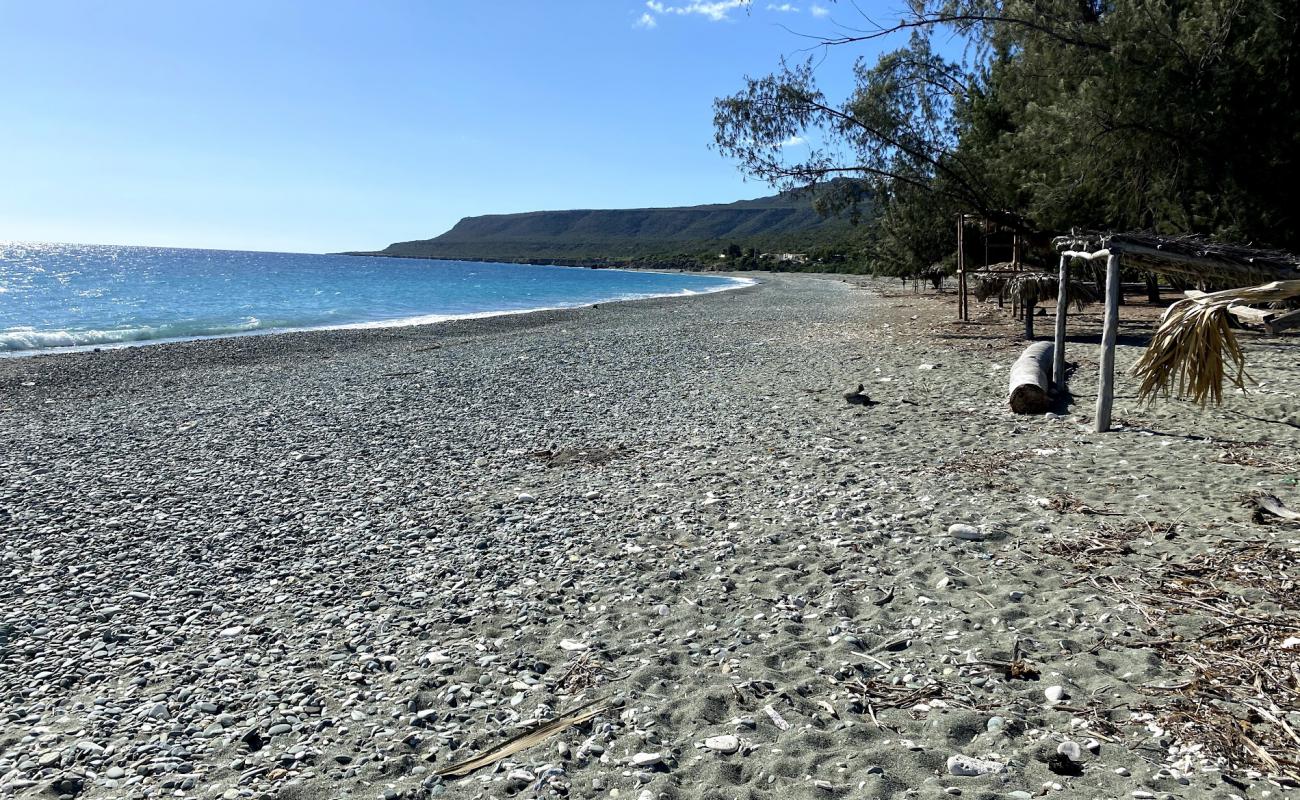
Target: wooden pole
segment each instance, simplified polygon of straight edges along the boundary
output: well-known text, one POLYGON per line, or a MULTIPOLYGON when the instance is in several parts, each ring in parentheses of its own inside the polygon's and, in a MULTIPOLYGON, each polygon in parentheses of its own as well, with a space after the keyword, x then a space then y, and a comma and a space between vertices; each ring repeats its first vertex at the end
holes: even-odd
POLYGON ((957 217, 957 262, 958 288, 959 295, 958 300, 958 317, 960 321, 966 321, 966 277, 964 267, 964 257, 963 216, 960 212, 957 217))
POLYGON ((1058 279, 1059 283, 1055 325, 1053 377, 1053 383, 1058 393, 1063 393, 1066 385, 1065 376, 1065 341, 1069 296, 1070 258, 1062 254, 1060 259, 1058 279))
POLYGON ((1095 428, 1096 432, 1106 432, 1110 430, 1114 388, 1114 370, 1115 352, 1118 324, 1120 284, 1120 257, 1116 252, 1108 255, 1106 278, 1106 304, 1100 357, 1099 384, 1096 411, 1095 428))

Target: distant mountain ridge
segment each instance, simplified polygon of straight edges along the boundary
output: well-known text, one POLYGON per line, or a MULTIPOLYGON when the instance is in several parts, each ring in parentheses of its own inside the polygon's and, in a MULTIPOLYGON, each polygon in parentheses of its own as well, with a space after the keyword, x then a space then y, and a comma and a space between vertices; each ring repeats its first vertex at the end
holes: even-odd
POLYGON ((631 263, 675 254, 699 256, 720 251, 730 244, 761 249, 790 250, 822 245, 846 239, 852 227, 846 219, 820 216, 808 195, 783 194, 751 200, 685 207, 597 210, 571 210, 497 214, 463 218, 451 229, 435 238, 394 243, 374 255, 452 259, 593 263, 631 263))

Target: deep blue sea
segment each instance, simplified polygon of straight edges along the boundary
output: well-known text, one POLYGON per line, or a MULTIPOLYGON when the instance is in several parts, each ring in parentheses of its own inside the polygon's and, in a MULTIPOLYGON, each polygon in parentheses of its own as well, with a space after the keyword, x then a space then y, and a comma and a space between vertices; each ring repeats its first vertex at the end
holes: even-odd
POLYGON ((0 242, 0 354, 80 347, 321 328, 376 327, 643 298, 717 291, 742 285, 744 280, 702 275, 433 260, 163 248, 0 242))

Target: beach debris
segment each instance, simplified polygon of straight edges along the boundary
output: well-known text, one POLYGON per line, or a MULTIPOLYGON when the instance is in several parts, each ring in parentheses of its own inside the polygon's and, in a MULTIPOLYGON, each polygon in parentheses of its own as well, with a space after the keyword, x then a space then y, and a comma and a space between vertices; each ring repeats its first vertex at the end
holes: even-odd
POLYGON ((970 541, 983 541, 988 538, 987 534, 979 528, 968 524, 958 523, 950 525, 948 529, 948 534, 955 538, 970 541))
POLYGON ((1009 389, 1008 400, 1011 410, 1017 414, 1042 414, 1050 409, 1050 396, 1053 346, 1052 342, 1037 342, 1030 345, 1012 366, 1009 375, 1009 389))
POLYGON ((1074 513, 1089 515, 1099 515, 1122 516, 1122 513, 1098 509, 1084 502, 1070 493, 1062 493, 1052 497, 1039 498, 1036 503, 1043 508, 1056 511, 1061 514, 1074 513))
POLYGON ((564 447, 540 450, 530 453, 531 457, 549 466, 560 466, 584 464, 591 465, 599 465, 607 463, 629 452, 622 444, 611 447, 564 447))
POLYGON ((865 388, 864 384, 859 383, 856 389, 844 393, 844 399, 850 405, 872 406, 878 404, 864 393, 865 388))
POLYGON ((1280 521, 1295 523, 1300 521, 1300 513, 1289 508, 1278 498, 1274 495, 1260 492, 1243 498, 1243 505, 1252 508, 1252 522, 1259 524, 1268 524, 1280 521))
POLYGON ((775 726, 782 731, 790 730, 791 726, 770 703, 761 709, 765 712, 775 726))
POLYGON ((1006 771, 1006 765, 998 761, 981 759, 959 754, 955 754, 947 757, 946 766, 950 775, 962 777, 974 777, 1000 773, 1006 771))
POLYGON ((1075 742, 1067 740, 1059 745, 1054 753, 1045 760, 1050 771, 1059 775, 1076 776, 1082 774, 1083 770, 1082 763, 1083 757, 1081 747, 1075 742))
POLYGON ((606 706, 598 700, 593 700, 556 719, 513 737, 482 754, 436 771, 438 777, 464 777, 484 767, 489 766, 513 754, 530 748, 574 726, 591 720, 605 712, 606 706))

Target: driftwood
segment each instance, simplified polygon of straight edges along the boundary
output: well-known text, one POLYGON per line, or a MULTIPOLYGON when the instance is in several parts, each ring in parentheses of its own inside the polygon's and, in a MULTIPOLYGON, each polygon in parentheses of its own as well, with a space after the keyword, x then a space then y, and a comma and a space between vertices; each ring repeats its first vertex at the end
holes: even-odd
POLYGON ((1051 365, 1054 347, 1051 342, 1038 342, 1029 346, 1011 368, 1009 380, 1009 400, 1012 411, 1019 414, 1041 414, 1048 410, 1050 404, 1049 391, 1051 365))
POLYGON ((479 756, 454 764, 437 771, 436 775, 447 778, 462 777, 484 767, 489 766, 513 754, 532 747, 573 726, 587 722, 605 711, 606 707, 598 701, 593 701, 577 708, 561 717, 515 736, 479 756))
MULTIPOLYGON (((1256 325, 1263 327, 1268 335, 1277 336, 1285 329, 1300 326, 1300 310, 1274 309, 1259 309, 1247 306, 1232 305, 1227 308, 1227 312, 1242 323, 1256 325)), ((1184 292, 1187 298, 1195 300, 1205 297, 1208 293, 1189 289, 1184 292)))
POLYGON ((1293 523, 1300 523, 1300 513, 1288 508, 1280 499, 1273 495, 1265 493, 1260 493, 1247 497, 1242 504, 1253 508, 1252 520, 1258 524, 1266 524, 1273 521, 1280 520, 1293 523))

